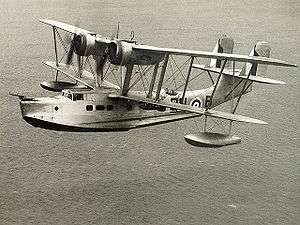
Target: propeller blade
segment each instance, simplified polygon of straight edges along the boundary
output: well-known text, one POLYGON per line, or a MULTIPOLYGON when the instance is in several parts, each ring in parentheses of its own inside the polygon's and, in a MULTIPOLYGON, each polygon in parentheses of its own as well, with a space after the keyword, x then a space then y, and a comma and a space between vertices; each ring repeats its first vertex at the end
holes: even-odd
MULTIPOLYGON (((73 56, 75 51, 75 43, 76 45, 75 41, 77 34, 77 30, 75 30, 75 33, 72 38, 69 36, 67 36, 66 42, 69 43, 70 43, 70 47, 68 52, 67 55, 66 64, 69 65, 71 64, 73 60, 73 56)), ((77 20, 75 24, 76 29, 78 26, 79 28, 79 20, 77 20)))
POLYGON ((68 65, 70 65, 72 62, 73 57, 75 48, 74 41, 72 40, 71 42, 69 51, 68 51, 66 63, 68 65))
POLYGON ((96 71, 98 77, 99 75, 102 81, 103 79, 103 72, 106 61, 107 63, 108 56, 106 52, 103 56, 98 56, 96 60, 96 71))
POLYGON ((83 58, 79 55, 77 55, 78 70, 78 73, 79 77, 82 77, 82 73, 83 67, 82 69, 83 65, 83 58))

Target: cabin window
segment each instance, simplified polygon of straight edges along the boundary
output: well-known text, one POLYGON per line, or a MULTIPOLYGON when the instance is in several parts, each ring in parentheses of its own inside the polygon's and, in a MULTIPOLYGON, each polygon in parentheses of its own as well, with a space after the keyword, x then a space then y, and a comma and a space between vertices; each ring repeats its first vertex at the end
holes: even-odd
POLYGON ((93 111, 93 105, 86 105, 86 110, 89 111, 93 111))
POLYGON ((83 94, 74 94, 73 99, 73 101, 80 100, 84 100, 84 98, 83 94))
POLYGON ((113 110, 113 105, 107 105, 107 109, 108 111, 113 110))
POLYGON ((103 105, 96 105, 96 110, 105 110, 105 106, 103 105))
POLYGON ((166 111, 166 107, 162 106, 161 106, 157 108, 157 110, 162 112, 166 111))

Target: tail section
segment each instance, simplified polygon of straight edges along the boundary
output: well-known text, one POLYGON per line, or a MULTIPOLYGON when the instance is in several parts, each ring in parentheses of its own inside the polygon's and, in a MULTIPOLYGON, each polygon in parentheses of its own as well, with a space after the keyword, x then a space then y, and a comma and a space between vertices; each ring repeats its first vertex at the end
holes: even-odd
MULTIPOLYGON (((231 54, 233 53, 234 43, 233 39, 224 35, 224 36, 217 40, 217 42, 213 50, 214 53, 227 53, 231 54)), ((210 67, 217 68, 221 68, 221 60, 217 59, 211 59, 210 63, 210 67)), ((231 65, 228 63, 227 62, 226 67, 228 67, 231 65)))
MULTIPOLYGON (((227 74, 222 74, 217 88, 216 87, 214 106, 230 100, 239 96, 243 94, 249 93, 252 89, 252 81, 248 81, 244 79, 236 77, 225 75, 227 74), (243 90, 244 87, 247 87, 247 91, 243 90)), ((253 76, 260 75, 266 75, 267 65, 259 65, 259 66, 255 63, 245 63, 242 69, 239 74, 239 76, 247 77, 249 75, 253 76)), ((249 55, 252 56, 269 57, 271 49, 267 42, 258 42, 251 51, 249 55)))
MULTIPOLYGON (((273 80, 265 77, 267 69, 267 65, 260 64, 254 63, 244 63, 243 69, 233 69, 230 65, 226 64, 216 88, 215 89, 215 84, 209 88, 190 93, 191 101, 191 105, 197 102, 202 102, 197 104, 204 108, 204 105, 209 105, 213 107, 240 96, 245 94, 251 92, 252 88, 252 83, 255 82, 269 84, 284 84, 284 82, 273 80), (211 97, 214 91, 213 100, 211 97)), ((265 57, 269 57, 271 49, 267 42, 257 42, 248 56, 265 57)), ((213 51, 221 53, 221 52, 232 53, 234 44, 232 39, 227 37, 223 37, 218 40, 216 45, 213 51)), ((192 67, 215 73, 220 73, 221 69, 221 60, 212 59, 209 67, 202 65, 195 65, 192 67)))

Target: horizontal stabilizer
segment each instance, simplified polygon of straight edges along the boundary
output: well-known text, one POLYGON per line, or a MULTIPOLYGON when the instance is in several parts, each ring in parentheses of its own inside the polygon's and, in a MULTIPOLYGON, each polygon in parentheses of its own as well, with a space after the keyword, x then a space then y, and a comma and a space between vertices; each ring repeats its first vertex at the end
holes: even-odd
MULTIPOLYGON (((238 78, 247 80, 259 83, 277 85, 286 84, 285 82, 268 78, 256 76, 250 75, 248 78, 246 75, 242 76, 239 76, 239 75, 241 71, 240 69, 235 69, 234 75, 232 69, 227 69, 225 68, 222 73, 224 75, 237 77, 238 78)), ((216 73, 220 73, 221 69, 219 68, 215 68, 205 67, 205 65, 194 64, 193 67, 194 68, 200 69, 206 71, 216 73)))
POLYGON ((198 114, 217 118, 234 121, 239 122, 251 123, 258 124, 267 124, 266 122, 248 117, 235 114, 228 113, 209 109, 210 110, 207 110, 203 108, 194 107, 187 105, 162 101, 157 101, 150 99, 142 98, 138 96, 123 96, 114 94, 110 94, 109 97, 112 98, 121 99, 149 104, 159 106, 171 108, 184 111, 198 114))

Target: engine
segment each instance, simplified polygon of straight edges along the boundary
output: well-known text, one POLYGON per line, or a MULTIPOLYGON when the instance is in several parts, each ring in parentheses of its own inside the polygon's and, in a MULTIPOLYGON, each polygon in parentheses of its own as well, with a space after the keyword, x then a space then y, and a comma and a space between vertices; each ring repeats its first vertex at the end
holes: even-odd
POLYGON ((128 41, 124 41, 114 40, 116 41, 112 41, 109 45, 109 60, 112 64, 117 65, 125 65, 129 64, 142 65, 151 65, 155 64, 159 62, 163 59, 163 54, 159 53, 145 52, 137 51, 133 50, 133 46, 137 45, 136 44, 135 42, 128 41))
POLYGON ((159 62, 163 59, 163 54, 159 53, 148 52, 138 51, 133 50, 133 48, 136 44, 135 42, 124 40, 111 40, 101 37, 94 36, 89 34, 76 34, 72 41, 74 46, 75 53, 81 56, 91 56, 89 55, 98 56, 103 56, 108 53, 108 58, 111 63, 115 65, 119 65, 123 66, 128 64, 143 65, 151 65, 155 64, 159 62))
POLYGON ((133 43, 129 43, 124 41, 112 41, 109 45, 109 60, 112 64, 117 65, 122 65, 122 66, 126 64, 131 60, 132 50, 133 43))
POLYGON ((91 35, 87 34, 79 34, 74 37, 73 42, 76 54, 80 55, 81 56, 86 56, 95 55, 97 51, 95 51, 95 37, 91 35))

